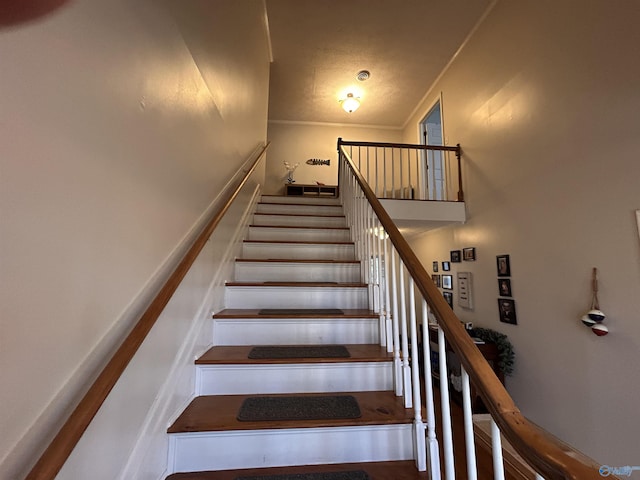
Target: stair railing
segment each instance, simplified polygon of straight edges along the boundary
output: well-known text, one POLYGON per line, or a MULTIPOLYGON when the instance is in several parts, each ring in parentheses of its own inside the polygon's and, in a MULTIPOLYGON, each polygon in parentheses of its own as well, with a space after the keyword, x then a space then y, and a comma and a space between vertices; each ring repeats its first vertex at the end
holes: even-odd
POLYGON ((393 143, 382 143, 347 141, 338 138, 338 148, 344 147, 352 160, 378 198, 410 200, 427 200, 446 201, 450 200, 448 191, 456 182, 452 181, 457 175, 457 201, 464 201, 461 166, 461 146, 445 146, 393 143), (455 154, 457 162, 452 162, 451 154, 455 154))
POLYGON ((220 199, 220 205, 178 264, 112 357, 107 360, 103 369, 30 471, 25 480, 53 480, 61 469, 100 408, 160 316, 166 306, 211 236, 265 155, 270 143, 257 147, 249 159, 242 167, 247 169, 236 173, 240 177, 235 184, 231 186, 220 199))
POLYGON ((431 479, 456 479, 451 416, 449 406, 449 387, 446 350, 450 348, 459 358, 462 368, 462 385, 467 474, 470 480, 477 479, 470 387, 472 382, 491 415, 492 449, 495 479, 504 479, 501 433, 536 473, 536 479, 596 480, 601 477, 594 462, 527 420, 522 414, 491 367, 480 352, 380 202, 343 142, 338 142, 340 195, 349 224, 353 226, 355 239, 366 273, 365 280, 383 292, 379 297, 381 325, 380 335, 389 352, 394 352, 394 385, 396 394, 404 397, 405 407, 414 409, 414 457, 419 471, 429 470, 431 479), (434 394, 430 356, 429 316, 436 317, 437 329, 442 438, 437 438, 434 394), (419 328, 415 305, 420 305, 424 367, 421 377, 419 365, 419 328), (426 399, 426 426, 423 419, 421 394, 424 390, 426 399), (445 468, 440 467, 441 452, 445 468))

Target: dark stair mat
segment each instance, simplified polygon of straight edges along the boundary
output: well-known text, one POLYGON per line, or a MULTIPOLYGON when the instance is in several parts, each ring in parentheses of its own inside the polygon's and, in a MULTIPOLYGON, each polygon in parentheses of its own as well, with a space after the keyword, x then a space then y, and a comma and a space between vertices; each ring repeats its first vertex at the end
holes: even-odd
POLYGON ((283 281, 264 281, 263 284, 280 284, 305 285, 337 285, 339 282, 329 281, 295 281, 291 282, 283 281))
POLYGON ((339 309, 262 309, 257 313, 260 315, 342 315, 345 313, 339 309))
POLYGON ((319 345, 317 346, 312 345, 308 346, 260 346, 252 348, 248 355, 248 359, 284 359, 307 358, 348 358, 351 356, 348 349, 344 346, 340 345, 319 345))
POLYGON ((258 476, 248 476, 236 477, 236 480, 370 480, 369 474, 361 470, 356 471, 326 472, 316 473, 290 474, 258 476))
POLYGON ((322 396, 302 396, 270 397, 264 396, 250 397, 244 400, 237 415, 237 420, 246 422, 259 421, 285 421, 308 420, 351 419, 360 418, 361 412, 357 400, 352 395, 324 395, 322 396))

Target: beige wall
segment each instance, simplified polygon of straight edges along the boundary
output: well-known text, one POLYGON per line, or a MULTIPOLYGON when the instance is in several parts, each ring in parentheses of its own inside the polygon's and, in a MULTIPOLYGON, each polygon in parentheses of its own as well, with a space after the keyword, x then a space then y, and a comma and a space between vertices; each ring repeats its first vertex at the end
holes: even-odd
POLYGON ((46 440, 107 353, 129 327, 167 271, 216 196, 257 145, 265 140, 269 67, 260 0, 234 2, 230 0, 171 2, 117 0, 75 2, 42 21, 2 31, 0 90, 0 226, 1 230, 0 341, 0 479, 13 478, 33 460, 34 452, 46 440))
POLYGON ((269 122, 268 137, 271 142, 267 159, 265 192, 272 194, 283 194, 287 176, 287 172, 282 162, 287 161, 292 164, 299 163, 299 167, 295 171, 294 178, 297 184, 313 184, 317 181, 330 185, 337 185, 337 140, 340 136, 343 140, 364 141, 399 142, 402 136, 401 129, 383 129, 371 127, 345 126, 326 124, 304 124, 269 122), (331 166, 312 166, 305 163, 309 158, 331 159, 331 166))
POLYGON ((453 264, 453 271, 470 271, 474 274, 475 309, 471 312, 455 306, 460 319, 507 333, 516 351, 516 371, 506 385, 525 415, 604 464, 615 465, 638 465, 640 374, 637 366, 640 349, 640 242, 633 212, 640 207, 640 141, 637 133, 640 104, 640 63, 632 61, 640 44, 640 8, 635 0, 591 0, 584 2, 499 2, 433 89, 405 130, 405 141, 417 141, 416 125, 442 91, 445 135, 449 144, 462 143, 468 222, 463 226, 444 228, 413 239, 412 243, 430 272, 432 260, 447 260, 450 250, 476 246, 478 261, 453 264), (512 284, 519 324, 514 326, 498 322, 496 260, 498 254, 511 254, 512 284), (592 266, 600 269, 600 305, 608 316, 609 335, 599 339, 578 321, 590 304, 590 279, 592 266))

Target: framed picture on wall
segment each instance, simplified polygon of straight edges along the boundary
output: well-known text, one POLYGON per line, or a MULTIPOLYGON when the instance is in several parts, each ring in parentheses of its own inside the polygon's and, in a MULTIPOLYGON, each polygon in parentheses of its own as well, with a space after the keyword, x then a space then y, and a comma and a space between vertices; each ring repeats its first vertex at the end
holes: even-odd
POLYGON ((463 251, 463 260, 466 261, 475 261, 476 259, 475 247, 472 247, 468 248, 464 248, 463 251))
POLYGON ((451 292, 443 292, 443 296, 451 308, 453 309, 453 293, 451 292))
POLYGON ((457 263, 461 262, 461 251, 459 250, 455 250, 450 252, 450 261, 453 263, 457 263))
POLYGON ((433 269, 433 273, 438 272, 438 261, 433 261, 433 265, 432 263, 433 269))
POLYGON ((510 260, 509 255, 500 255, 496 257, 497 261, 497 275, 500 277, 507 277, 511 276, 510 267, 510 260))
POLYGON ((517 319, 515 305, 515 301, 511 299, 504 299, 500 298, 502 299, 498 299, 499 313, 500 322, 512 324, 517 325, 517 319))
POLYGON ((442 264, 442 270, 445 271, 450 271, 450 262, 446 261, 443 261, 442 264))
POLYGON ((452 275, 442 275, 442 288, 450 290, 453 288, 452 285, 452 275))
POLYGON ((437 287, 441 287, 441 275, 434 274, 433 276, 432 274, 432 278, 434 282, 434 283, 437 287))
POLYGON ((512 295, 511 284, 511 280, 508 278, 499 278, 498 281, 499 291, 499 295, 505 297, 511 297, 512 295))

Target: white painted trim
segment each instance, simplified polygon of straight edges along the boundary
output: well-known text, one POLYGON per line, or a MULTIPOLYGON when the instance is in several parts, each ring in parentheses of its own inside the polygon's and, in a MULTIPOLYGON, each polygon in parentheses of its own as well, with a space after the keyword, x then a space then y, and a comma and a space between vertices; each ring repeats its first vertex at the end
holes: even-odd
POLYGON ((175 419, 188 405, 196 395, 197 369, 195 373, 196 377, 191 385, 191 390, 183 402, 172 407, 171 402, 174 398, 175 385, 181 384, 178 379, 182 377, 185 366, 192 369, 192 359, 197 350, 198 340, 203 338, 206 333, 207 323, 211 321, 209 314, 212 304, 215 303, 216 287, 224 284, 223 272, 233 267, 235 257, 234 252, 241 243, 260 195, 260 186, 257 185, 247 206, 243 212, 235 230, 232 241, 225 250, 221 258, 220 266, 212 279, 184 340, 169 370, 169 374, 159 390, 156 398, 150 409, 139 433, 129 458, 117 480, 127 480, 133 478, 140 478, 140 470, 144 464, 150 444, 146 441, 148 437, 160 429, 164 431, 172 423, 167 419, 175 419))
POLYGON ((168 468, 171 472, 218 469, 250 468, 307 464, 377 461, 408 460, 413 458, 412 424, 393 424, 387 425, 248 430, 185 433, 169 435, 172 445, 168 468), (183 458, 183 453, 191 458, 183 458))
POLYGON ((271 394, 284 393, 313 393, 336 392, 373 391, 391 390, 393 387, 392 362, 340 362, 336 363, 287 364, 257 364, 236 365, 232 364, 214 365, 197 365, 199 384, 198 395, 271 394))

